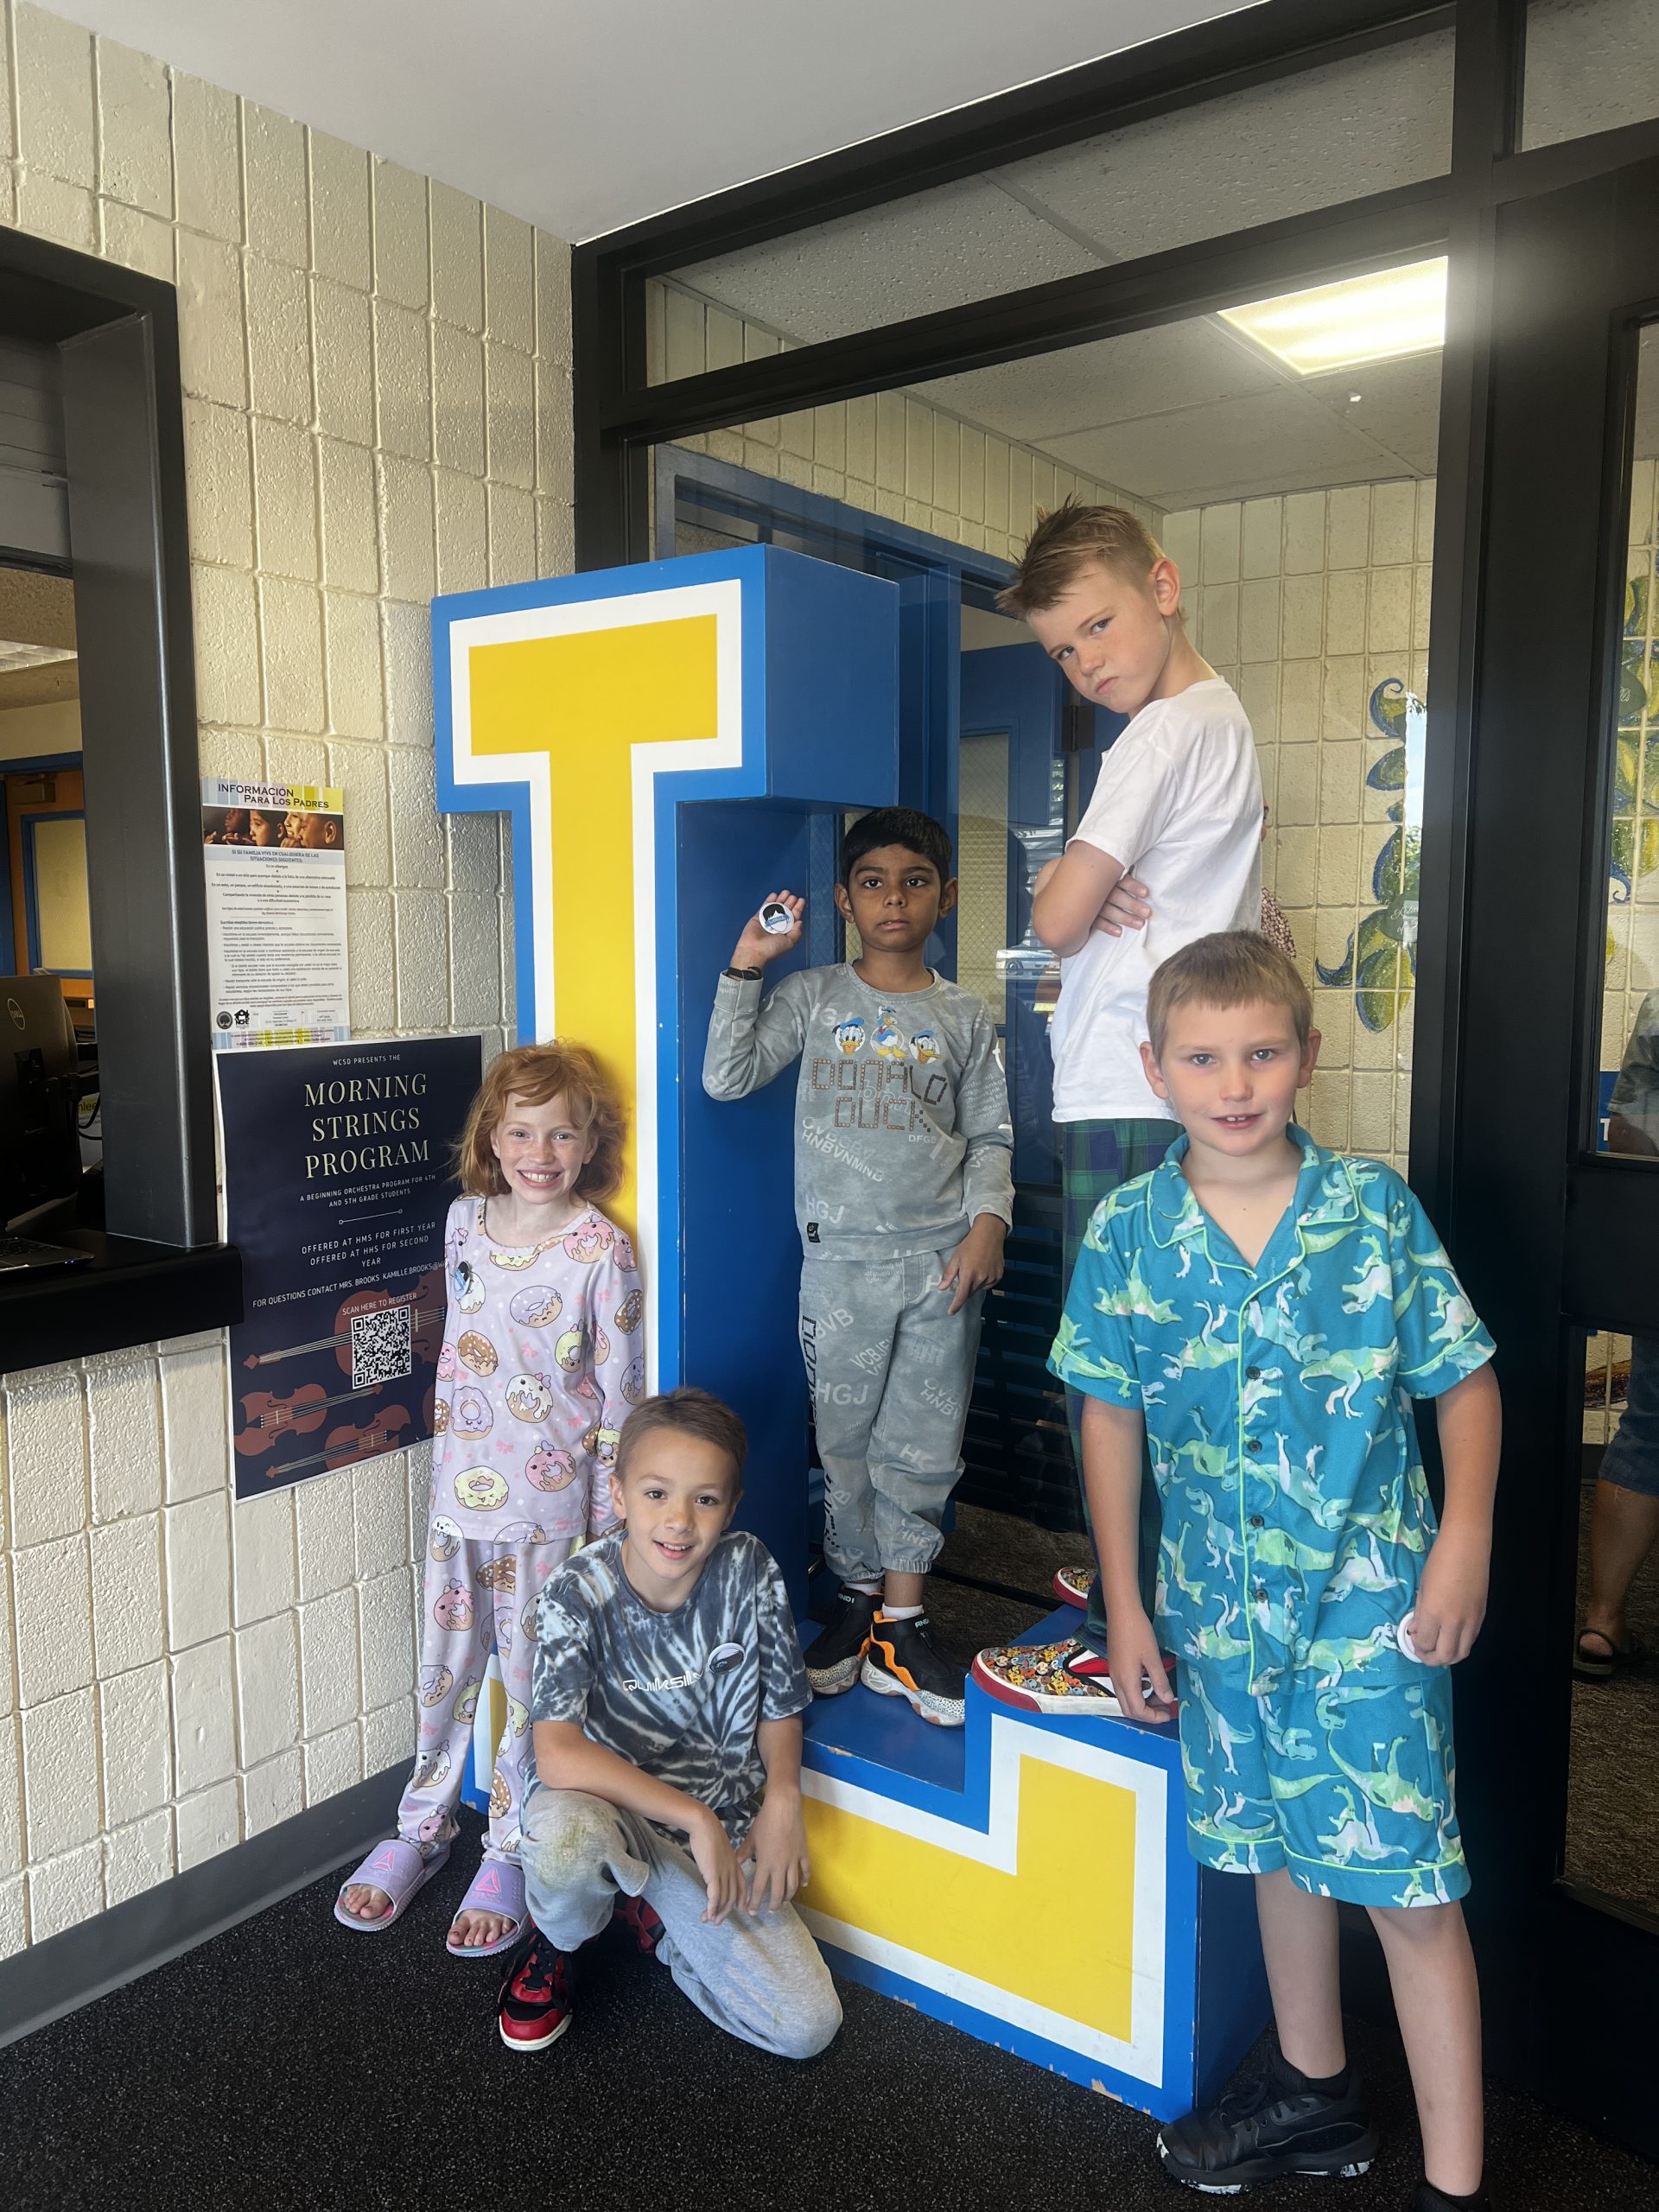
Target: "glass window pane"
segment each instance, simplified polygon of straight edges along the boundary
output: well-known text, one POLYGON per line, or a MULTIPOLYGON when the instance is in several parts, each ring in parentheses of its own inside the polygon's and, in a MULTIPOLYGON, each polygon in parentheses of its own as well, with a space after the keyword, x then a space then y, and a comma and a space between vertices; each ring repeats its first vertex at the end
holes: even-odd
POLYGON ((1437 31, 1202 103, 1085 142, 685 268, 651 290, 647 372, 652 383, 732 364, 785 345, 814 342, 967 303, 1442 174, 1449 162, 1452 37, 1437 31))
MULTIPOLYGON (((1287 918, 1324 1036, 1321 1061, 1303 1116, 1321 1141, 1406 1166, 1440 353, 1418 351, 1402 323, 1397 353, 1302 375, 1216 316, 1203 316, 881 395, 742 425, 693 442, 777 496, 780 543, 801 500, 821 501, 823 536, 797 540, 808 550, 866 564, 887 525, 938 544, 940 559, 1014 559, 1039 512, 1068 497, 1131 506, 1181 569, 1185 606, 1198 648, 1239 693, 1251 720, 1269 807, 1263 879, 1287 918)), ((962 899, 959 977, 998 1001, 985 961, 994 949, 1014 1007, 1041 1038, 1052 1004, 1017 894, 1054 848, 1061 805, 990 801, 1007 777, 969 741, 959 754, 962 899), (1010 832, 1026 848, 1011 888, 996 860, 1010 832)), ((1019 642, 1023 632, 967 608, 963 647, 1019 642)), ((1099 755, 1071 755, 1087 777, 1099 755)))
POLYGON ((1580 1565, 1565 1869, 1568 1878, 1659 1915, 1659 1866, 1650 1847, 1659 1797, 1659 1670, 1629 1662, 1638 1649, 1659 1649, 1659 1340, 1600 1333, 1591 1336, 1586 1348, 1581 1477, 1580 1565))
POLYGON ((1602 1014, 1598 1137, 1599 1148, 1648 1156, 1659 1154, 1659 659, 1656 659, 1656 456, 1659 456, 1659 326, 1642 333, 1637 359, 1635 442, 1627 528, 1628 552, 1619 659, 1608 858, 1606 950, 1602 1014))
POLYGON ((1527 13, 1521 144, 1535 148, 1659 116, 1659 11, 1650 0, 1531 0, 1527 13))

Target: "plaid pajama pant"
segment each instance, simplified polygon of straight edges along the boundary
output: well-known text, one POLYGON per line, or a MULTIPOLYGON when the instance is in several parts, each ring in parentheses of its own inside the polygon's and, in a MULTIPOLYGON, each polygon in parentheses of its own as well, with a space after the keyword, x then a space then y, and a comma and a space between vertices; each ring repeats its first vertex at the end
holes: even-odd
MULTIPOLYGON (((1158 1166, 1181 1127, 1173 1119, 1071 1121, 1058 1125, 1062 1142, 1064 1271, 1067 1287, 1090 1220, 1098 1203, 1121 1185, 1158 1166)), ((1147 1457, 1144 1459, 1141 1511, 1140 1575, 1143 1603, 1151 1617, 1161 1529, 1161 1509, 1147 1457)), ((1107 1624, 1097 1573, 1080 1639, 1103 1658, 1107 1651, 1107 1624)), ((1084 1489, 1081 1433, 1083 1394, 1066 1390, 1067 1416, 1086 1526, 1090 1526, 1086 1492, 1084 1489)))

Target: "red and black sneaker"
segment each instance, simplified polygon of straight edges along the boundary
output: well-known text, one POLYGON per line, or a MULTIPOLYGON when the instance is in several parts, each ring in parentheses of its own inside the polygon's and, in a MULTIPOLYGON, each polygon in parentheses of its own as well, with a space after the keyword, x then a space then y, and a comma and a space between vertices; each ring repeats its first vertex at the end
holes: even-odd
POLYGON ((613 1910, 613 1918, 621 1921, 632 1931, 639 1954, 648 1956, 655 1955, 664 1923, 643 1896, 619 1896, 613 1910))
POLYGON ((569 2027, 573 2012, 571 1962, 568 1955, 556 1948, 532 1924, 530 1933, 510 1956, 499 1995, 498 2018, 502 2041, 512 2050, 526 2052, 540 2050, 556 2040, 569 2027))

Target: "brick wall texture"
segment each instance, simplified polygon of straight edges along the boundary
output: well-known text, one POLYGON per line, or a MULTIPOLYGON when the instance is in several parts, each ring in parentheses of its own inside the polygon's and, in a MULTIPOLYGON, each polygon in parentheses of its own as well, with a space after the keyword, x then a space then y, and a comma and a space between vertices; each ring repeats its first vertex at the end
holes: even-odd
MULTIPOLYGON (((19 3, 0 10, 0 221, 162 277, 179 288, 202 772, 341 785, 347 796, 353 1026, 360 1036, 481 1029, 492 1050, 512 1024, 508 851, 493 819, 440 820, 435 810, 426 601, 445 591, 568 571, 572 556, 568 247, 512 217, 19 3)), ((227 1459, 224 1338, 216 1335, 4 1378, 0 1542, 0 1957, 85 1919, 404 1758, 411 1750, 415 1561, 423 1540, 425 1451, 383 1458, 232 1509, 227 1459)))

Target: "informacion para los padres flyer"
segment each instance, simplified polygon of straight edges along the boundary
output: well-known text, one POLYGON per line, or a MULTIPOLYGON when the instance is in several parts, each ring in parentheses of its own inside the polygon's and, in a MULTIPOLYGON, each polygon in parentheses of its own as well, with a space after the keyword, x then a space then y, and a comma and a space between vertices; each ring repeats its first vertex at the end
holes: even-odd
POLYGON ((339 789, 203 779, 202 824, 214 1048, 219 1051, 346 1040, 350 1033, 346 877, 346 822, 342 794, 339 789))

